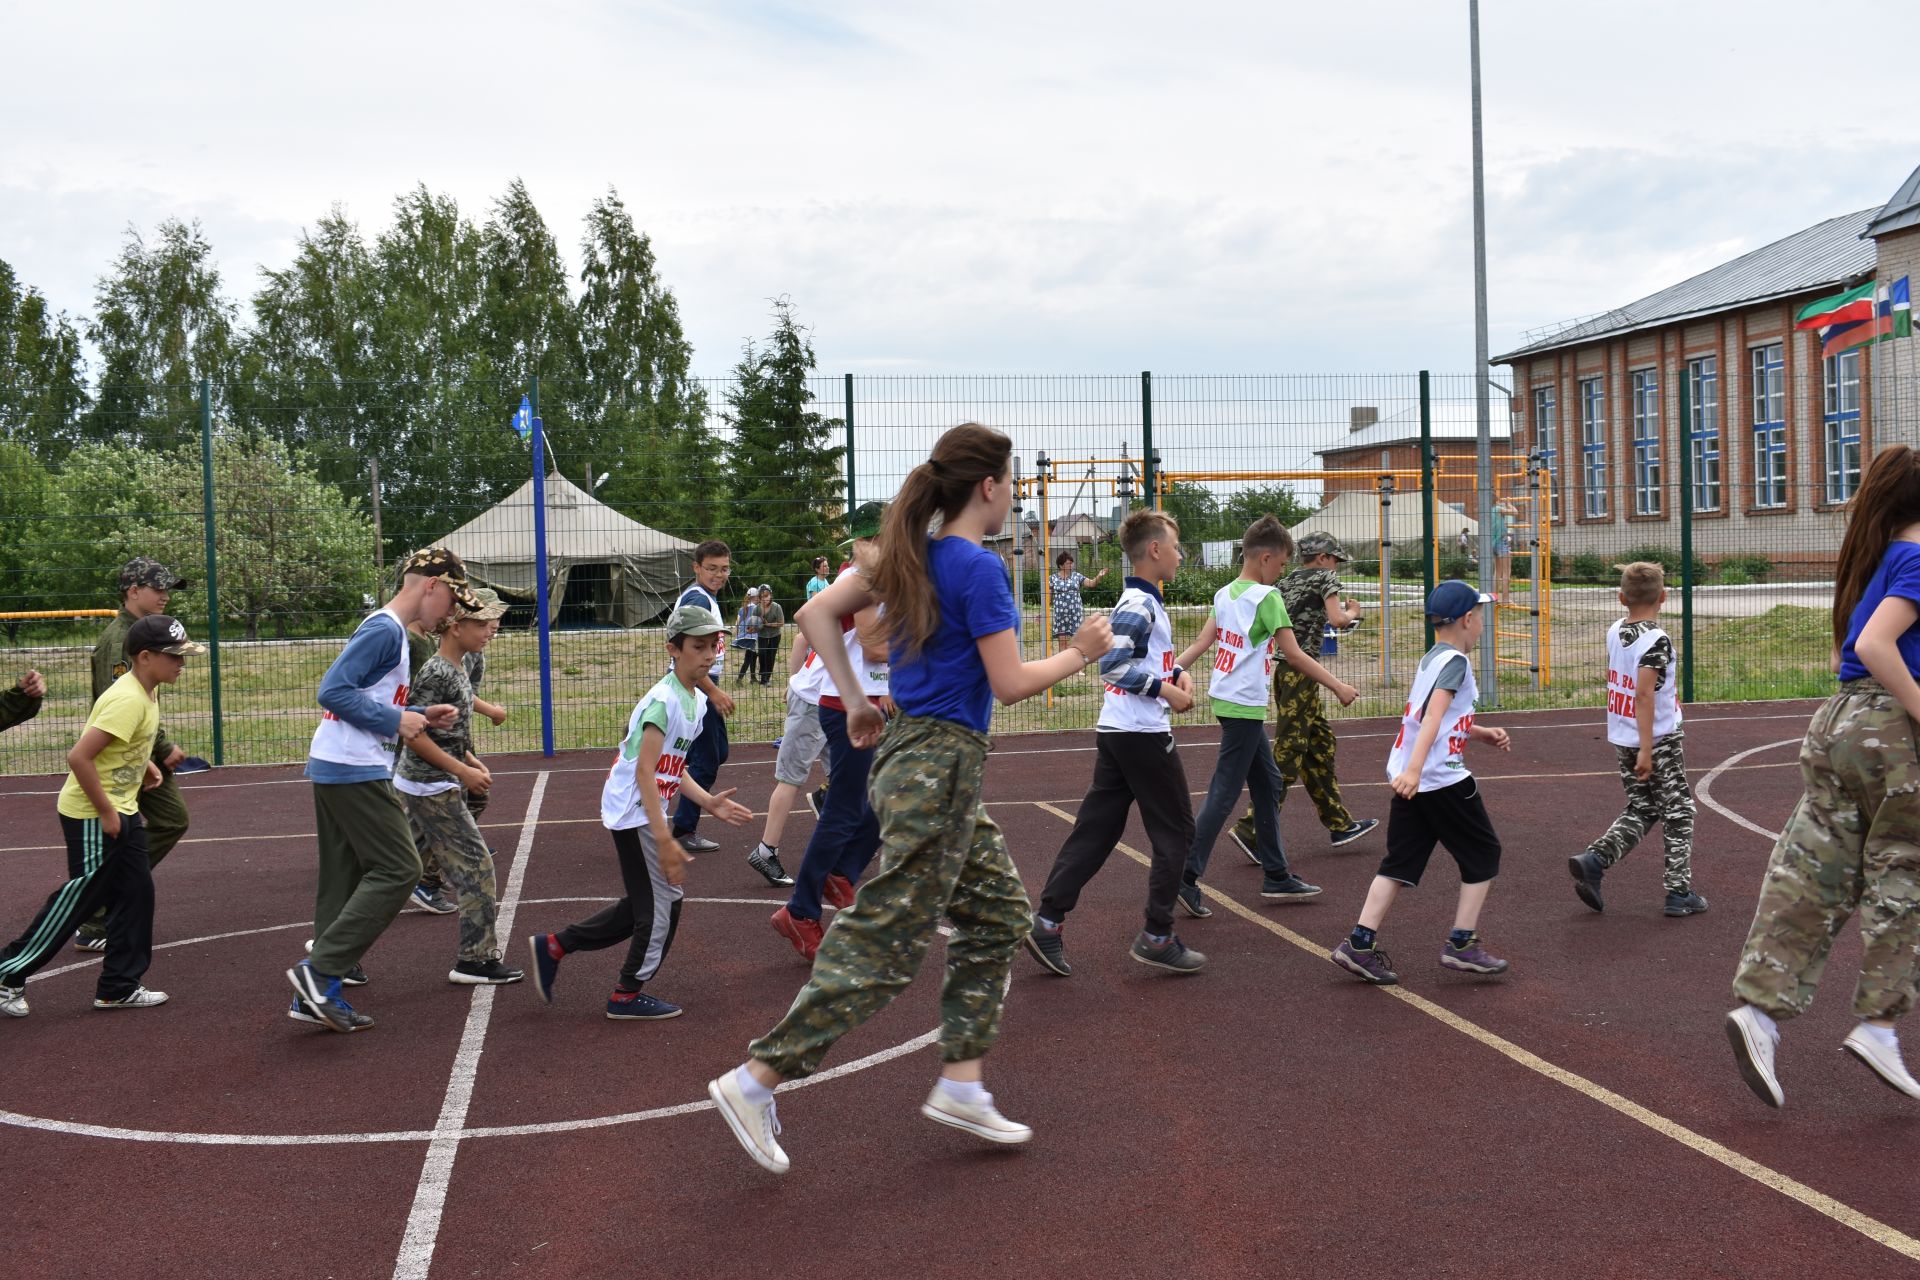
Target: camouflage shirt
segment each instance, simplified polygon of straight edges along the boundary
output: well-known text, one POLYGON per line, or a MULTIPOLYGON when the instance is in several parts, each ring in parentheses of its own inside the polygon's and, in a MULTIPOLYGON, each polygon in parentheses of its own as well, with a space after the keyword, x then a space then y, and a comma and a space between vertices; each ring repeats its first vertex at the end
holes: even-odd
MULTIPOLYGON (((1664 688, 1675 660, 1675 653, 1670 638, 1664 635, 1649 647, 1639 660, 1640 667, 1656 670, 1655 689, 1664 688)), ((1623 646, 1631 646, 1648 631, 1659 626, 1658 619, 1623 623, 1620 629, 1620 639, 1623 646)))
MULTIPOLYGON (((96 702, 116 681, 130 669, 130 663, 124 652, 125 635, 137 619, 123 606, 102 633, 92 654, 91 669, 92 702, 96 702)), ((151 758, 157 763, 164 761, 175 749, 163 726, 156 734, 151 758)))
POLYGON ((1278 585, 1300 647, 1310 657, 1318 658, 1321 652, 1323 631, 1329 620, 1325 601, 1328 596, 1340 594, 1342 585, 1336 571, 1322 568, 1299 568, 1283 577, 1278 585))
MULTIPOLYGON (((472 689, 463 668, 448 661, 436 652, 423 663, 413 680, 409 700, 415 707, 450 703, 459 710, 454 726, 443 730, 430 728, 424 731, 434 743, 458 761, 464 762, 471 745, 472 689)), ((396 773, 407 781, 427 784, 454 781, 452 777, 403 746, 399 754, 396 773)))

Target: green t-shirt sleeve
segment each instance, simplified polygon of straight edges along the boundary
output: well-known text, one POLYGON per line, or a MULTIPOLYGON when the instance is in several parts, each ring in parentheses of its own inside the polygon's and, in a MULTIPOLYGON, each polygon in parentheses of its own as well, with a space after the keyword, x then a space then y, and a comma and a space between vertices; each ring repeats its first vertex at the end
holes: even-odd
POLYGON ((1256 633, 1248 639, 1257 644, 1291 626, 1291 620, 1280 591, 1268 592, 1256 610, 1256 633))
POLYGON ((644 710, 640 723, 642 732, 649 726, 660 729, 663 735, 667 732, 669 720, 669 709, 663 701, 655 701, 644 710))

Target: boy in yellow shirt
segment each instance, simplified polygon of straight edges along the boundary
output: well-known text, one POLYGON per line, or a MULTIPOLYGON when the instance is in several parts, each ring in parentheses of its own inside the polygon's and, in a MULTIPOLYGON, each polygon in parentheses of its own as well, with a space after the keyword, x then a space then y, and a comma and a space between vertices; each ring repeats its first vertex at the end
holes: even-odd
POLYGON ((96 700, 80 739, 67 755, 70 773, 56 803, 68 850, 69 880, 51 894, 26 931, 0 951, 0 1013, 22 1018, 30 1012, 24 990, 27 979, 53 956, 78 924, 103 905, 107 910, 107 947, 93 1005, 95 1009, 144 1008, 166 1003, 167 995, 139 984, 151 962, 154 892, 143 821, 137 804, 142 790, 159 786, 163 777, 151 757, 159 722, 157 687, 178 680, 187 656, 206 653, 205 647, 189 641, 185 627, 170 615, 154 614, 137 619, 127 631, 123 647, 130 668, 96 700))

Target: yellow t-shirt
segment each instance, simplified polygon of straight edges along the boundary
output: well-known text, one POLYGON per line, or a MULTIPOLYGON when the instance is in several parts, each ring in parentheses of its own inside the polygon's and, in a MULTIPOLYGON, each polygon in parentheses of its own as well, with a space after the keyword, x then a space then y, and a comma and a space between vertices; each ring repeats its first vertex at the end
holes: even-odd
MULTIPOLYGON (((95 764, 110 801, 123 816, 135 813, 159 725, 157 697, 149 694, 131 671, 118 678, 94 704, 86 728, 100 728, 114 739, 95 758, 95 764)), ((59 813, 81 820, 100 816, 70 771, 56 803, 59 813)))

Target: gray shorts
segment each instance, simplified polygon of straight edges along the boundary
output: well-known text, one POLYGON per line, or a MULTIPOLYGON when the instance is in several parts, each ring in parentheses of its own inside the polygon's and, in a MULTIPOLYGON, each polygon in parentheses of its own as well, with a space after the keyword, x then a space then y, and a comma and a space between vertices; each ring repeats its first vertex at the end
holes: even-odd
POLYGON ((775 781, 797 787, 804 786, 815 763, 825 750, 825 740, 817 705, 807 702, 789 687, 787 694, 787 715, 775 764, 775 781))

